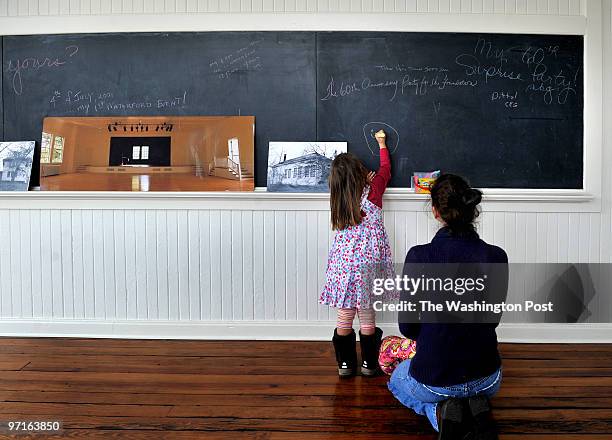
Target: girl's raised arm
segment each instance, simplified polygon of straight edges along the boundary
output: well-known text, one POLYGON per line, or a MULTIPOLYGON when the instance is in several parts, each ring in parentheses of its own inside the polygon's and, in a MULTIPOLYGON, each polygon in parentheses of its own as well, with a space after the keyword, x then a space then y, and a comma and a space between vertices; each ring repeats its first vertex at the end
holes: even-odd
POLYGON ((379 146, 380 160, 379 170, 370 182, 370 190, 368 198, 371 202, 382 208, 382 197, 385 191, 391 176, 391 165, 389 152, 386 146, 386 134, 381 130, 374 135, 375 136, 379 146))

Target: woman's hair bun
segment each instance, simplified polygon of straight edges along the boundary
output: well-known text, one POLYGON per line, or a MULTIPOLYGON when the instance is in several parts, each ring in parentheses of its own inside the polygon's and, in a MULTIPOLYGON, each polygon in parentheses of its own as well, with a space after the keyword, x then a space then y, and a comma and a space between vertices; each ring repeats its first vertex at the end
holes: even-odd
POLYGON ((470 206, 475 206, 479 204, 481 202, 482 198, 482 192, 479 190, 473 188, 469 188, 463 193, 462 197, 462 201, 465 205, 470 206))
POLYGON ((459 176, 451 174, 444 174, 439 176, 430 188, 432 205, 437 211, 441 219, 453 234, 463 234, 474 230, 474 222, 479 214, 478 205, 482 199, 482 193, 479 189, 471 188, 466 180, 459 176))

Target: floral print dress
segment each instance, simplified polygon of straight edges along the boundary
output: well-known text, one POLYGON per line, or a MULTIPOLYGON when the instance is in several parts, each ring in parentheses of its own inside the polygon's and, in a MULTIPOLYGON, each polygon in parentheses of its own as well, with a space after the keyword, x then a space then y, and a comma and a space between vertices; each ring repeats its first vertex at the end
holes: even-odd
POLYGON ((326 274, 326 281, 319 299, 319 303, 338 308, 348 308, 367 309, 372 307, 372 302, 381 299, 385 300, 396 295, 391 292, 380 297, 373 295, 373 284, 375 278, 394 278, 395 276, 388 236, 384 226, 382 208, 368 200, 369 186, 365 186, 360 203, 364 215, 360 224, 346 228, 337 232, 329 252, 326 274))

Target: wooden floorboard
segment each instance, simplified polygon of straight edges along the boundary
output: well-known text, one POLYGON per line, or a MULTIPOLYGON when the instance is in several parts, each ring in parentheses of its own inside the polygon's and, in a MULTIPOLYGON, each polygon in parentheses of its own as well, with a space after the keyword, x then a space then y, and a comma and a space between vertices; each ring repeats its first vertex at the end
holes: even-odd
MULTIPOLYGON (((281 439, 409 439, 434 439, 435 435, 424 418, 415 415, 396 401, 387 390, 386 377, 339 379, 336 374, 331 344, 317 342, 129 340, 53 338, 0 338, 0 422, 12 420, 61 420, 64 429, 54 437, 37 435, 30 438, 96 439, 281 439)), ((493 401, 495 416, 504 440, 612 440, 612 345, 537 344, 502 344, 501 351, 504 361, 504 381, 499 394, 493 401)), ((0 438, 28 438, 24 435, 12 437, 0 429, 0 438)))

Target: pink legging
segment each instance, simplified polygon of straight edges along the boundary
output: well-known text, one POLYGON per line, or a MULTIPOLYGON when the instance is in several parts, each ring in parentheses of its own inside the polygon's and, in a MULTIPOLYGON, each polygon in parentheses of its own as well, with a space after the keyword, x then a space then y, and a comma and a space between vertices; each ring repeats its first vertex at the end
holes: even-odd
POLYGON ((376 328, 375 319, 375 311, 371 308, 367 309, 343 308, 338 308, 337 325, 337 329, 352 329, 355 316, 357 314, 359 318, 360 330, 364 333, 371 333, 376 328))

